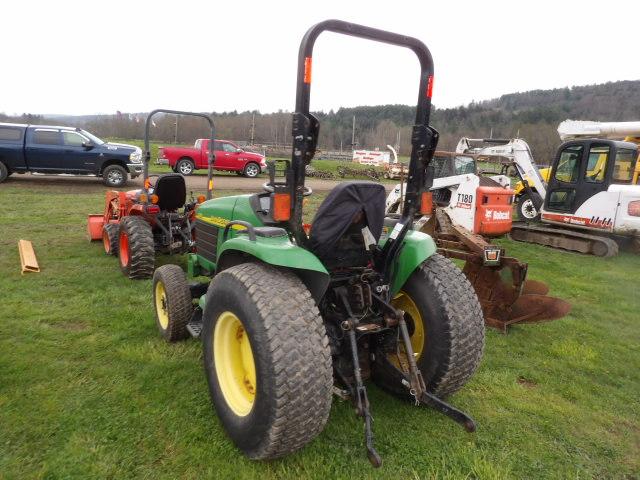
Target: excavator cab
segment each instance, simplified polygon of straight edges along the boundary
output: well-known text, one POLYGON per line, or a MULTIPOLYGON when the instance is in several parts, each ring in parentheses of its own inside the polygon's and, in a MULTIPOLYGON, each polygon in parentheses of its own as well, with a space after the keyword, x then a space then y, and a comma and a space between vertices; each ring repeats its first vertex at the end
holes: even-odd
MULTIPOLYGON (((607 192, 612 184, 632 184, 638 154, 636 145, 627 142, 597 139, 567 141, 559 148, 554 161, 548 183, 548 191, 544 204, 544 211, 573 214, 587 201, 599 194, 603 197, 608 195, 615 196, 617 192, 607 192)), ((614 215, 611 211, 609 215, 604 214, 600 216, 599 223, 605 226, 614 222, 614 215)))

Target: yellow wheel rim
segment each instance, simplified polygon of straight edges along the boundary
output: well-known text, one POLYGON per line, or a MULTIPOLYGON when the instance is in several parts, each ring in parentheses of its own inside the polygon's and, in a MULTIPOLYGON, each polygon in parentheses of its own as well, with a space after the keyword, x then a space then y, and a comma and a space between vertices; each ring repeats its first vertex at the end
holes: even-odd
MULTIPOLYGON (((423 319, 418 308, 413 300, 407 293, 400 291, 391 302, 393 306, 405 312, 405 317, 411 336, 410 338, 416 361, 420 359, 425 348, 426 335, 424 327, 423 319)), ((406 361, 406 354, 404 349, 404 345, 400 341, 400 349, 399 347, 400 356, 404 356, 403 362, 406 361)), ((395 360, 397 365, 397 356, 393 355, 392 361, 395 360)))
POLYGON ((239 318, 232 312, 226 311, 219 316, 215 327, 213 338, 214 365, 219 385, 225 400, 230 409, 237 415, 242 417, 249 414, 255 402, 256 388, 256 373, 254 359, 248 334, 239 318))
POLYGON ((169 317, 167 305, 167 300, 166 291, 163 282, 157 281, 155 288, 155 303, 157 316, 161 327, 164 331, 168 328, 169 322, 169 317))

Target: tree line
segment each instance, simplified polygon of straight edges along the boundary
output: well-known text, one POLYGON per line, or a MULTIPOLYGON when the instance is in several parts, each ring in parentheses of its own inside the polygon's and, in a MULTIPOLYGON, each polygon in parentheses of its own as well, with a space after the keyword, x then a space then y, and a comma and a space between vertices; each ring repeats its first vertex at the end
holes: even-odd
MULTIPOLYGON (((558 124, 565 119, 609 121, 625 121, 640 120, 640 81, 619 81, 604 84, 506 94, 499 98, 448 109, 433 108, 431 123, 441 133, 439 149, 452 150, 462 136, 481 138, 523 138, 529 143, 538 163, 548 163, 560 142, 556 129, 558 124)), ((415 114, 415 107, 404 105, 379 105, 354 107, 315 113, 321 121, 320 150, 349 150, 353 148, 384 149, 386 145, 398 145, 402 155, 410 152, 410 136, 415 114)), ((213 113, 218 138, 284 148, 291 143, 291 113, 286 111, 263 113, 256 111, 213 113)), ((30 114, 14 117, 0 114, 0 120, 34 124, 51 123, 78 126, 86 128, 99 136, 136 139, 143 138, 146 113, 118 113, 111 115, 48 117, 30 114)), ((169 143, 192 143, 195 139, 208 136, 206 122, 198 118, 164 115, 155 117, 151 132, 153 140, 169 143)))

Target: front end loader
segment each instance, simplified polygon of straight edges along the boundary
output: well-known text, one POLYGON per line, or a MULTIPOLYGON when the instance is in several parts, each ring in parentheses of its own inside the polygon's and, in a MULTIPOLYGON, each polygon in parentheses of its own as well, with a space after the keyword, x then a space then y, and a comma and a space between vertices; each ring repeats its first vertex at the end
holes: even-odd
POLYGON ((88 224, 89 240, 102 240, 106 255, 118 256, 121 269, 125 275, 132 279, 140 279, 149 278, 153 275, 156 253, 173 254, 181 254, 192 251, 194 247, 195 207, 207 199, 211 199, 212 183, 212 167, 215 157, 213 151, 210 152, 208 175, 207 194, 187 202, 187 191, 184 177, 176 173, 157 175, 149 175, 150 147, 150 127, 153 117, 160 113, 201 117, 209 123, 211 135, 210 140, 213 145, 214 133, 214 124, 212 118, 205 114, 160 109, 152 111, 147 117, 145 127, 144 180, 142 189, 125 192, 112 190, 106 192, 104 214, 89 215, 88 224))
POLYGON ((473 432, 477 426, 468 415, 443 400, 460 389, 471 378, 481 359, 484 345, 484 323, 480 303, 469 281, 450 260, 438 254, 433 238, 412 228, 416 214, 424 208, 432 177, 430 163, 438 141, 438 132, 429 125, 434 62, 426 45, 414 38, 332 19, 311 27, 303 38, 299 49, 296 106, 292 124, 293 148, 291 159, 280 161, 278 171, 284 171, 284 177, 276 177, 276 163, 270 164, 270 178, 261 193, 219 198, 202 203, 196 210, 196 253, 189 255, 188 274, 194 278, 210 277, 210 282, 187 282, 187 275, 176 265, 161 266, 154 274, 153 291, 157 326, 164 339, 172 342, 189 336, 202 337, 205 373, 213 405, 225 430, 238 448, 251 459, 270 459, 284 456, 304 446, 322 431, 329 415, 333 392, 352 401, 357 415, 363 419, 367 457, 376 468, 383 462, 374 445, 371 407, 365 382, 370 379, 385 390, 416 405, 429 406, 473 432), (420 81, 404 210, 384 240, 381 236, 385 218, 385 191, 383 185, 367 181, 345 181, 336 186, 321 204, 307 233, 302 222, 304 197, 314 193, 305 184, 305 168, 315 155, 320 123, 310 112, 310 100, 313 46, 318 36, 325 30, 407 48, 415 53, 420 63, 420 81))

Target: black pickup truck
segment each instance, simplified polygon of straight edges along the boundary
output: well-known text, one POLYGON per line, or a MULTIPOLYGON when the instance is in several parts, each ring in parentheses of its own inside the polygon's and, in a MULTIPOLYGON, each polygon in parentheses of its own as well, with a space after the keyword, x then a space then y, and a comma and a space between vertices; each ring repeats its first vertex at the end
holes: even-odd
POLYGON ((10 174, 28 172, 49 175, 81 175, 102 177, 105 184, 110 187, 120 187, 125 185, 128 177, 134 178, 142 174, 143 167, 141 149, 135 146, 106 142, 86 131, 78 128, 53 126, 0 123, 0 182, 4 181, 10 174))

